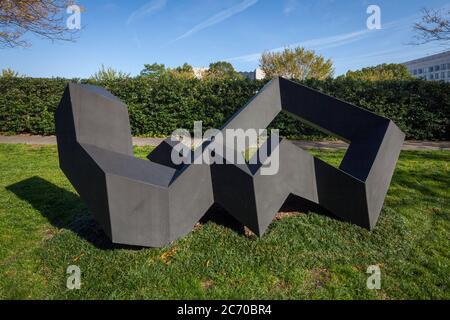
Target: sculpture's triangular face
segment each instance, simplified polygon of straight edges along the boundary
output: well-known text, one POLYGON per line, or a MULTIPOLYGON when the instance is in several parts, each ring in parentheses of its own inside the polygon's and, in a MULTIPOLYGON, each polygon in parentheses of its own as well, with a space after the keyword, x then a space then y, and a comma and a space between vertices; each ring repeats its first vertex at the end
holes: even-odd
POLYGON ((262 160, 252 165, 227 164, 173 165, 170 155, 176 143, 166 140, 149 155, 150 162, 133 158, 128 114, 125 106, 116 98, 105 90, 91 86, 69 85, 56 114, 58 145, 61 167, 114 242, 134 245, 161 246, 187 233, 212 204, 217 203, 259 236, 264 233, 278 210, 291 194, 315 203, 342 219, 369 229, 374 227, 380 213, 405 136, 393 122, 388 119, 283 78, 276 78, 269 83, 222 127, 221 132, 231 129, 265 129, 280 112, 284 111, 321 130, 337 136, 351 144, 338 170, 286 140, 275 138, 279 169, 272 175, 262 175, 262 160), (99 196, 91 196, 96 190, 99 196))

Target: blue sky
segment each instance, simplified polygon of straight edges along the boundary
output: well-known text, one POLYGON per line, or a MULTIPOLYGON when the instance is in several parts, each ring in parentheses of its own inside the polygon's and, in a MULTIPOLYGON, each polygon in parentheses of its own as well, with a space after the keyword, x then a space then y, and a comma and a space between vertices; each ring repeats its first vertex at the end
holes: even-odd
POLYGON ((186 62, 194 66, 208 66, 210 62, 221 60, 231 61, 237 70, 250 71, 257 67, 260 53, 266 50, 276 50, 288 46, 300 45, 313 49, 334 61, 337 75, 366 66, 382 63, 401 62, 443 51, 443 47, 435 44, 418 46, 408 45, 413 39, 412 25, 420 16, 421 7, 440 8, 448 5, 448 0, 300 0, 140 0, 133 1, 116 0, 78 0, 85 9, 81 16, 83 28, 76 43, 59 42, 55 43, 29 37, 33 44, 31 48, 0 49, 0 69, 9 67, 23 74, 35 77, 89 77, 103 64, 136 75, 146 63, 159 62, 173 68, 186 62), (373 3, 381 8, 382 30, 368 30, 366 23, 368 16, 367 7, 373 3))

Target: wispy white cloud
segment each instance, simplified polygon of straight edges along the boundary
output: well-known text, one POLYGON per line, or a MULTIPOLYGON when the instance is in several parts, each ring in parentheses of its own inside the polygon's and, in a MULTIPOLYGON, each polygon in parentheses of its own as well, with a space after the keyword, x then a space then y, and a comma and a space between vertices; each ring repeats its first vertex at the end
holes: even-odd
MULTIPOLYGON (((353 42, 358 41, 368 36, 370 31, 371 30, 365 29, 357 31, 336 35, 334 36, 318 38, 292 44, 285 46, 272 49, 266 51, 273 52, 280 52, 286 48, 295 47, 299 46, 316 50, 326 49, 341 46, 353 42)), ((261 56, 262 52, 261 52, 225 59, 228 61, 232 61, 253 62, 258 61, 261 56)))
POLYGON ((353 64, 364 63, 368 65, 373 64, 379 63, 387 61, 398 63, 407 62, 405 61, 410 60, 428 55, 442 52, 442 50, 436 46, 427 45, 429 46, 411 47, 410 50, 405 50, 405 46, 397 46, 391 49, 375 51, 368 54, 354 55, 356 56, 348 57, 335 58, 333 61, 342 64, 353 64))
MULTIPOLYGON (((320 50, 328 49, 343 46, 364 39, 372 35, 377 34, 377 31, 365 29, 355 31, 332 36, 313 39, 291 44, 281 47, 270 49, 265 51, 272 52, 279 52, 287 48, 297 47, 299 46, 307 48, 307 49, 320 50)), ((406 29, 411 27, 411 21, 418 16, 412 16, 383 24, 381 29, 385 31, 395 29, 397 32, 401 29, 406 29)), ((262 52, 255 53, 224 59, 227 61, 256 62, 260 59, 262 52)))
POLYGON ((167 0, 152 0, 141 7, 135 11, 131 13, 127 20, 127 25, 129 25, 138 20, 143 18, 144 17, 155 13, 161 10, 166 6, 167 2, 167 0))
POLYGON ((172 43, 185 38, 186 38, 202 30, 212 26, 225 20, 239 13, 244 11, 254 5, 259 1, 257 0, 245 0, 234 6, 221 11, 195 26, 177 38, 170 42, 172 43))

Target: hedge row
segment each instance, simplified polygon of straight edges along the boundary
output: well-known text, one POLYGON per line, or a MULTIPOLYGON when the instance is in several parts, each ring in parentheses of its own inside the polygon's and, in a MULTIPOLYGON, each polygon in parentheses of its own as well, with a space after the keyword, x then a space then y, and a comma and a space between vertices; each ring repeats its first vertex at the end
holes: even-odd
MULTIPOLYGON (((89 80, 18 78, 8 79, 0 78, 0 132, 12 134, 24 133, 49 135, 54 133, 54 113, 67 83, 73 81, 95 84, 106 88, 128 105, 133 136, 166 136, 171 134, 174 129, 181 128, 192 129, 194 120, 202 120, 205 128, 219 128, 232 114, 246 103, 265 83, 261 81, 237 80, 228 81, 222 80, 212 81, 164 79, 158 81, 142 78, 135 78, 97 83, 89 80)), ((348 79, 331 79, 324 81, 311 80, 303 82, 308 86, 390 118, 395 121, 406 134, 408 139, 427 140, 450 140, 449 116, 450 112, 450 85, 446 83, 418 81, 366 82, 348 79)), ((282 135, 291 138, 310 138, 323 137, 319 132, 302 124, 297 120, 283 114, 277 118, 272 126, 280 129, 282 135)))

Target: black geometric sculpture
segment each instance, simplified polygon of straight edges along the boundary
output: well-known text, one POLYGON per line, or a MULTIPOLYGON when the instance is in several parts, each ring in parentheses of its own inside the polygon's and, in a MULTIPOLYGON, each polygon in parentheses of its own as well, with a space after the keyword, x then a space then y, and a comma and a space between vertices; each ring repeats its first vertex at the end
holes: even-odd
MULTIPOLYGON (((316 203, 342 219, 368 229, 375 228, 405 137, 398 127, 388 119, 283 78, 274 78, 249 103, 235 114, 221 129, 265 129, 281 111, 290 113, 303 121, 351 143, 339 169, 327 164, 286 140, 278 138, 275 148, 279 153, 279 171, 273 175, 261 175, 264 161, 256 153, 253 160, 246 164, 202 164, 176 165, 172 163, 171 154, 177 143, 167 139, 148 156, 149 161, 133 158, 131 138, 127 108, 116 98, 105 90, 92 86, 69 84, 56 113, 56 127, 60 165, 64 172, 114 243, 156 247, 160 247, 188 233, 214 203, 218 204, 257 235, 263 234, 289 195, 294 195, 316 203)), ((200 148, 207 153, 209 143, 205 142, 200 148)))
POLYGON ((56 113, 56 131, 60 166, 63 171, 113 243, 155 247, 161 247, 188 233, 213 203, 212 184, 209 166, 203 165, 194 165, 178 170, 145 160, 134 158, 133 153, 132 140, 127 107, 111 94, 100 88, 87 85, 69 84, 56 113), (193 180, 198 182, 197 187, 192 189, 193 180))

